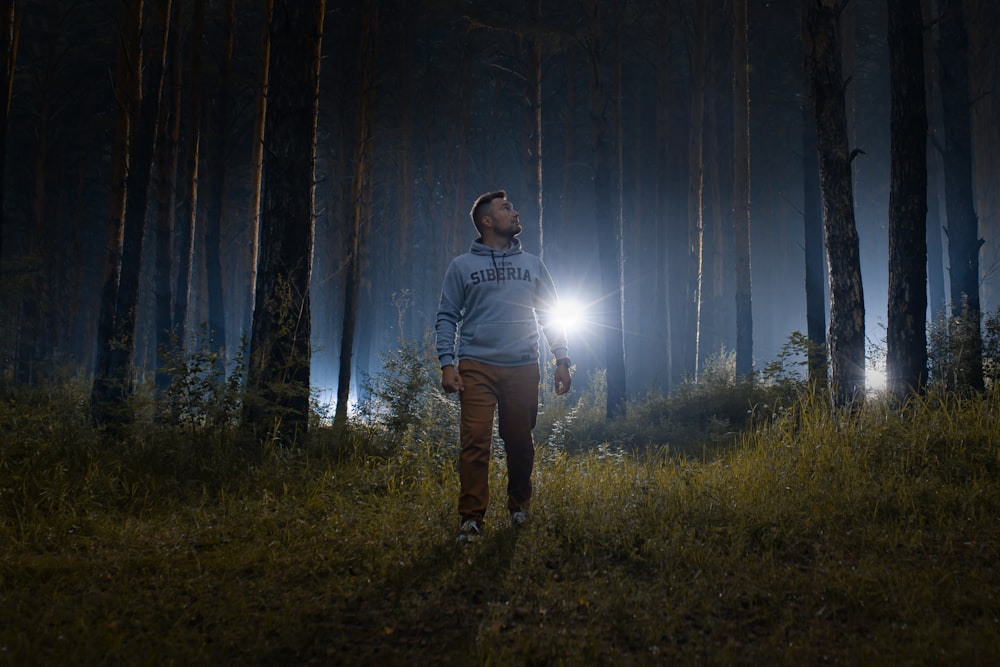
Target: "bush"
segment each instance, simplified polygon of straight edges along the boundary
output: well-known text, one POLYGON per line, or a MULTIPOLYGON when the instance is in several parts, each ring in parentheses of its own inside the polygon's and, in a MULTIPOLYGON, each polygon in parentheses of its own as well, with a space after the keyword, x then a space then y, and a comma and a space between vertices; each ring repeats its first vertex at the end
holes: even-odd
POLYGON ((959 317, 950 317, 944 312, 928 324, 928 354, 929 388, 940 391, 952 392, 964 389, 969 383, 968 359, 970 354, 976 354, 977 345, 982 356, 983 373, 986 389, 994 387, 1000 377, 1000 308, 984 316, 978 321, 972 317, 967 304, 964 296, 959 317))
POLYGON ((438 460, 451 459, 457 452, 459 409, 457 398, 445 394, 440 386, 440 373, 438 362, 428 337, 423 344, 412 341, 406 341, 382 357, 382 368, 377 374, 365 378, 364 385, 366 398, 356 413, 361 422, 355 425, 355 429, 368 429, 367 443, 374 447, 373 453, 385 456, 392 456, 419 448, 425 448, 432 457, 438 460))
POLYGON ((806 366, 807 339, 796 332, 789 339, 778 359, 767 365, 760 375, 748 382, 737 383, 735 369, 735 352, 724 349, 707 359, 698 380, 688 379, 670 393, 652 392, 634 398, 629 402, 626 417, 608 421, 606 417, 606 387, 603 369, 594 373, 574 404, 556 403, 556 409, 541 426, 542 440, 563 451, 572 453, 599 448, 609 452, 658 452, 665 449, 678 454, 706 456, 709 450, 731 445, 738 433, 781 414, 796 403, 809 387, 798 368, 806 366))

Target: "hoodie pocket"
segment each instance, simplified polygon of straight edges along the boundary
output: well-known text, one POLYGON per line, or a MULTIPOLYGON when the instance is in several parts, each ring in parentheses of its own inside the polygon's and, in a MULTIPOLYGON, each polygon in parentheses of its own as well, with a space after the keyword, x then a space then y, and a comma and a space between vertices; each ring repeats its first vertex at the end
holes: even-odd
POLYGON ((537 358, 537 326, 535 322, 517 321, 519 322, 489 323, 482 323, 472 327, 463 341, 463 353, 470 356, 476 356, 494 360, 499 363, 530 363, 537 358))

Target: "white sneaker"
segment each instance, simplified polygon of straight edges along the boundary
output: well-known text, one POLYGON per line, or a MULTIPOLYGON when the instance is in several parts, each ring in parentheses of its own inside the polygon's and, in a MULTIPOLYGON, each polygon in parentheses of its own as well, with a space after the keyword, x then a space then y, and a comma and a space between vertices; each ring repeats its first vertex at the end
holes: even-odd
POLYGON ((481 536, 481 530, 477 521, 472 519, 462 521, 459 533, 456 539, 456 542, 473 542, 478 540, 481 536))
POLYGON ((520 511, 512 512, 510 516, 512 525, 517 528, 521 527, 527 520, 527 512, 523 510, 518 510, 520 511))

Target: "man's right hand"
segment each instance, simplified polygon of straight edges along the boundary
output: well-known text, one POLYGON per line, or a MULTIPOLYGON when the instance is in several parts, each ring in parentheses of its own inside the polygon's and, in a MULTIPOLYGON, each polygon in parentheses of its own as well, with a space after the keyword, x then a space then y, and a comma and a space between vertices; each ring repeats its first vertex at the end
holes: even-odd
POLYGON ((446 393, 452 393, 464 391, 464 383, 457 369, 452 365, 447 365, 442 368, 442 373, 441 386, 446 393))

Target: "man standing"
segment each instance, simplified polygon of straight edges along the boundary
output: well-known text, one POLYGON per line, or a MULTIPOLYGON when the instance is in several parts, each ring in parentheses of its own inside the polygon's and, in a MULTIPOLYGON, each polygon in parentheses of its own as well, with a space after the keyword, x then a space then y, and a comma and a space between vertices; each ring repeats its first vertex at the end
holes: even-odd
POLYGON ((538 313, 542 318, 542 327, 556 361, 554 380, 556 394, 561 395, 570 390, 571 380, 565 331, 550 319, 558 301, 552 279, 539 257, 523 252, 517 236, 522 230, 517 212, 501 190, 480 195, 474 203, 470 216, 479 235, 469 251, 453 259, 445 275, 436 323, 436 347, 442 370, 441 386, 448 393, 460 392, 461 409, 459 470, 460 488, 458 507, 460 518, 459 541, 474 540, 481 532, 489 500, 489 468, 494 412, 497 408, 499 433, 504 444, 508 469, 507 506, 514 526, 524 524, 532 492, 531 478, 534 456, 532 433, 538 411, 539 363, 538 313))

